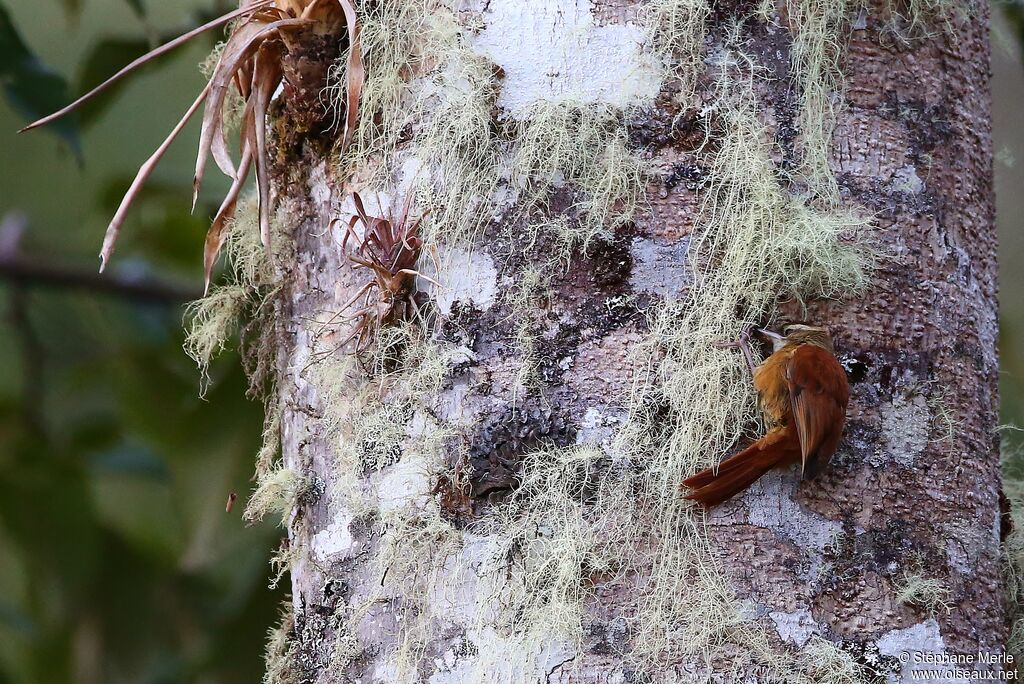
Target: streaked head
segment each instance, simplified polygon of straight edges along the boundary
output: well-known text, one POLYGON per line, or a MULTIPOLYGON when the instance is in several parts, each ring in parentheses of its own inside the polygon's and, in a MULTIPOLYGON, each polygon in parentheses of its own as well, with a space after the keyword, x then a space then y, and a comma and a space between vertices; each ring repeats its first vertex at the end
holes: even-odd
POLYGON ((826 328, 800 324, 791 324, 783 328, 783 334, 763 329, 758 329, 762 334, 771 340, 773 347, 773 352, 779 350, 788 345, 813 344, 834 353, 831 337, 826 328))

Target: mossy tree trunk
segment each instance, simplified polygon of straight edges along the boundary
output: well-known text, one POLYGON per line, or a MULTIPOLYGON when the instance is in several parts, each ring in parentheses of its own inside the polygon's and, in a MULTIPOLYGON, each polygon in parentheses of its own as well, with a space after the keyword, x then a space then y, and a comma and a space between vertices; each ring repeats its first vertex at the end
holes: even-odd
MULTIPOLYGON (((1006 636, 1000 576, 996 273, 991 166, 987 9, 962 17, 897 16, 881 3, 845 13, 790 2, 758 14, 746 3, 660 2, 655 9, 680 12, 661 43, 651 22, 665 19, 633 3, 490 0, 450 13, 456 35, 423 42, 436 51, 401 72, 395 108, 414 112, 393 138, 364 136, 355 165, 338 156, 334 138, 309 122, 320 101, 287 90, 276 106, 274 184, 279 230, 290 242, 276 304, 277 394, 286 489, 293 611, 271 656, 274 677, 303 681, 562 682, 699 681, 714 671, 757 680, 838 681, 908 676, 900 652, 1000 653, 1006 636), (739 498, 705 515, 680 502, 675 479, 725 456, 757 430, 749 381, 738 357, 709 345, 749 322, 773 324, 797 319, 826 325, 851 378, 852 397, 844 445, 820 480, 801 483, 796 469, 770 473, 739 498), (432 211, 420 266, 443 284, 421 282, 428 323, 381 329, 374 349, 356 358, 333 349, 352 325, 335 315, 369 276, 346 259, 336 218, 349 219, 352 190, 398 207, 414 192, 413 212, 432 211), (476 141, 441 136, 437 111, 472 96, 486 120, 476 141), (450 173, 452 155, 478 177, 493 178, 489 194, 466 197, 450 173), (862 290, 842 270, 869 252, 878 256, 862 290), (828 169, 813 168, 815 120, 824 132, 828 169), (839 59, 846 103, 835 98, 828 60, 839 59), (642 184, 636 210, 630 188, 602 191, 601 180, 642 184), (452 216, 481 216, 473 231, 455 230, 452 216), (519 153, 533 133, 541 143, 528 164, 519 153), (732 260, 741 239, 753 250, 738 267, 732 260), (569 114, 539 119, 545 105, 567 109, 569 114), (465 150, 488 139, 493 156, 465 150), (564 141, 569 153, 537 162, 564 141), (644 175, 618 173, 638 160, 644 175)), ((363 5, 368 44, 372 39, 373 6, 363 5)), ((395 113, 363 111, 365 127, 395 113)), ((368 52, 368 91, 380 74, 368 52)))

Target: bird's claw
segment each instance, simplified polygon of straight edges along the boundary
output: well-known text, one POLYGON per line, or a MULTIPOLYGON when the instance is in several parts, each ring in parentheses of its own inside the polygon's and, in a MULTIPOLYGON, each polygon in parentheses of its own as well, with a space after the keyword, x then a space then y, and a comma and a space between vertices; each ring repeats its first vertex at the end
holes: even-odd
POLYGON ((713 343, 716 348, 723 349, 731 349, 736 348, 740 349, 751 372, 753 373, 755 366, 752 353, 750 348, 751 332, 756 328, 752 325, 746 325, 743 329, 737 339, 730 341, 721 341, 713 343))
POLYGON ((713 343, 713 346, 720 349, 724 349, 741 348, 745 346, 749 346, 751 339, 751 333, 756 327, 752 325, 746 325, 742 330, 740 334, 735 340, 729 341, 718 341, 713 343))

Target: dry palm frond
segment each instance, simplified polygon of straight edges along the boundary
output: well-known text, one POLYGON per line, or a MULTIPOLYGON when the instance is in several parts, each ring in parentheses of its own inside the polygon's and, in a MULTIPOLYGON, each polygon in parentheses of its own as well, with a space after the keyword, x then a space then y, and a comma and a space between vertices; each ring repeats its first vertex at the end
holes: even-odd
POLYGON ((100 255, 102 272, 110 257, 129 208, 153 170, 189 120, 205 102, 194 183, 193 210, 204 175, 208 157, 212 155, 219 169, 233 181, 207 235, 204 252, 205 281, 208 289, 212 269, 224 240, 224 227, 234 214, 240 192, 255 161, 260 204, 260 227, 262 243, 269 251, 270 233, 269 183, 265 119, 270 100, 283 79, 282 57, 288 52, 287 34, 306 27, 343 25, 349 39, 346 125, 342 145, 343 150, 351 142, 357 118, 363 75, 355 10, 350 0, 241 0, 239 8, 193 30, 135 60, 106 81, 68 106, 22 129, 27 130, 49 123, 67 114, 135 69, 203 33, 237 19, 208 83, 170 135, 141 167, 108 227, 100 255), (226 97, 232 84, 245 101, 239 148, 240 160, 237 168, 229 151, 223 119, 226 97))

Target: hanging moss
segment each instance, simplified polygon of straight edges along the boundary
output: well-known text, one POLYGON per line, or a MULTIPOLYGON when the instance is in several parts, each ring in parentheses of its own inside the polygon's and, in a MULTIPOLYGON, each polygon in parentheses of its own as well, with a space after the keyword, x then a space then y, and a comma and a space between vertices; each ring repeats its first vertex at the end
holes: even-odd
MULTIPOLYGON (((339 477, 332 501, 373 524, 379 543, 373 563, 382 585, 363 605, 352 606, 340 659, 360 651, 354 627, 376 601, 387 600, 397 613, 400 634, 389 660, 399 681, 416 681, 426 648, 446 620, 437 607, 469 599, 475 607, 472 635, 488 645, 477 655, 474 681, 530 681, 540 676, 553 644, 570 658, 581 650, 584 607, 598 582, 621 576, 643 577, 645 586, 631 630, 631 657, 640 670, 652 662, 690 659, 709 666, 721 656, 741 667, 759 664, 784 681, 829 683, 858 681, 864 675, 850 655, 824 639, 813 638, 800 654, 779 653, 760 624, 746 616, 714 558, 701 515, 678 498, 678 482, 718 458, 759 419, 748 374, 738 355, 715 348, 715 342, 736 337, 745 324, 769 319, 780 300, 842 296, 865 286, 872 264, 868 216, 838 208, 838 191, 827 164, 845 35, 853 4, 791 3, 793 74, 800 90, 801 169, 793 178, 778 170, 772 133, 762 120, 754 87, 761 70, 740 48, 739 26, 706 56, 709 3, 699 0, 655 0, 641 14, 680 102, 692 106, 699 81, 707 78, 697 119, 707 142, 698 152, 708 180, 700 189, 702 204, 689 248, 694 283, 683 299, 667 301, 650 316, 649 333, 636 350, 632 393, 623 399, 629 418, 614 438, 613 459, 596 445, 536 448, 523 456, 517 484, 505 501, 468 533, 455 525, 426 487, 398 504, 383 501, 371 474, 388 467, 397 453, 425 472, 424 482, 466 480, 449 452, 460 429, 434 417, 433 402, 462 353, 410 325, 385 329, 368 358, 325 356, 307 371, 320 392, 339 477)), ((443 2, 375 3, 364 9, 362 42, 368 70, 356 154, 347 160, 362 181, 390 189, 404 182, 393 170, 410 168, 418 204, 432 212, 423 237, 436 246, 472 245, 490 225, 518 224, 524 253, 543 235, 557 245, 545 267, 562 262, 634 216, 644 199, 646 166, 628 141, 625 123, 634 113, 599 104, 570 101, 540 103, 512 118, 498 111, 501 71, 472 50, 472 34, 443 2), (556 193, 570 198, 568 210, 551 220, 548 206, 556 193)), ((530 385, 537 347, 528 310, 546 285, 543 268, 532 268, 509 293, 522 364, 519 386, 530 385)), ((266 499, 290 505, 287 474, 265 468, 266 499)), ((910 18, 949 6, 941 0, 914 1, 910 18)))
POLYGON ((934 617, 940 611, 948 613, 950 609, 949 601, 950 592, 940 580, 923 576, 915 573, 909 573, 904 575, 898 583, 896 596, 896 600, 903 604, 923 609, 930 616, 934 617))
MULTIPOLYGON (((184 345, 185 351, 197 363, 204 380, 208 380, 208 366, 227 346, 230 340, 240 332, 245 318, 258 319, 263 310, 276 296, 278 289, 272 266, 260 241, 257 199, 251 198, 241 203, 227 230, 224 247, 229 267, 222 282, 212 287, 208 295, 189 304, 185 314, 186 337, 184 345)), ((274 340, 270 335, 254 335, 257 343, 248 351, 254 356, 271 353, 274 340)))
MULTIPOLYGON (((799 109, 797 126, 800 132, 799 145, 802 153, 801 178, 817 196, 831 206, 839 205, 839 189, 829 165, 832 136, 838 113, 843 104, 843 62, 851 22, 860 14, 866 15, 869 6, 862 0, 836 0, 828 2, 813 0, 785 2, 785 15, 793 38, 790 48, 790 74, 799 91, 799 109)), ((972 1, 950 0, 894 0, 886 3, 883 11, 888 15, 881 18, 884 32, 894 40, 905 41, 926 35, 937 25, 942 26, 952 36, 954 23, 965 19, 973 9, 972 1)), ((773 21, 777 0, 762 0, 759 13, 764 20, 773 21)))
POLYGON ((262 684, 299 684, 301 678, 297 666, 297 646, 294 636, 294 612, 290 601, 285 601, 283 605, 279 623, 269 631, 267 647, 265 653, 265 671, 262 684))

